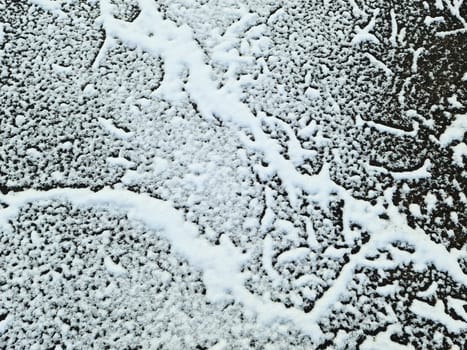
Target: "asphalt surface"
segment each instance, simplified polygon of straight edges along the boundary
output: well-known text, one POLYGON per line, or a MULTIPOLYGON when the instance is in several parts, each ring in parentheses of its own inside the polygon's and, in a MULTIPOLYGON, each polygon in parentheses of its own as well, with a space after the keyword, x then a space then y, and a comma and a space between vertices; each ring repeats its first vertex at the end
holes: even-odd
MULTIPOLYGON (((356 1, 286 1, 152 1, 159 16, 172 25, 173 37, 189 28, 191 41, 200 51, 218 90, 234 94, 261 125, 261 132, 216 113, 207 117, 203 100, 189 90, 193 74, 188 67, 178 75, 181 98, 159 94, 171 73, 168 59, 105 29, 104 11, 96 1, 66 1, 47 10, 41 1, 0 1, 0 272, 0 349, 102 348, 137 349, 465 349, 467 345, 467 220, 466 199, 467 31, 467 6, 461 1, 356 1), (180 253, 163 229, 132 221, 132 212, 111 204, 79 205, 60 197, 24 201, 10 214, 16 198, 36 190, 46 194, 56 189, 100 191, 104 189, 126 190, 171 204, 187 222, 197 225, 200 237, 213 247, 233 246, 248 256, 241 268, 241 286, 248 294, 282 309, 269 318, 232 291, 225 291, 231 297, 211 298, 205 269, 180 253), (379 233, 367 221, 349 220, 346 207, 351 199, 380 210, 374 217, 402 236, 418 232, 449 259, 461 273, 440 267, 443 257, 419 258, 420 247, 398 238, 363 254, 379 233), (259 143, 262 134, 278 148, 277 154, 312 182, 316 174, 326 174, 337 189, 328 190, 324 203, 294 180, 297 200, 292 199, 288 174, 283 175, 259 143), (309 315, 320 331, 321 336, 308 335, 302 322, 309 315), (329 300, 329 308, 315 317, 320 303, 329 300), (354 237, 346 237, 348 222, 354 237), (403 218, 403 225, 392 218, 403 218)), ((134 24, 146 11, 134 1, 114 1, 114 18, 134 24)), ((213 100, 214 105, 228 104, 227 100, 213 100)), ((213 263, 231 259, 227 256, 213 263)))

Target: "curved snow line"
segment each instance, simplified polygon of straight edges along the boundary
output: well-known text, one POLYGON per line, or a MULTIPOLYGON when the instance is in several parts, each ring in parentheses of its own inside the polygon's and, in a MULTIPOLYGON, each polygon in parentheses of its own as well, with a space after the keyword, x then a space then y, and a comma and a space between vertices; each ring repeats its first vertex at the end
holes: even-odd
POLYGON ((87 208, 96 207, 113 209, 127 215, 129 220, 139 222, 151 229, 156 230, 157 234, 169 241, 174 251, 189 262, 194 267, 202 272, 208 298, 214 302, 229 300, 234 300, 257 314, 259 320, 268 323, 283 320, 291 322, 302 332, 317 342, 322 336, 322 331, 312 317, 297 309, 288 309, 283 305, 254 295, 247 290, 243 284, 245 277, 241 270, 248 258, 248 254, 243 254, 225 235, 221 236, 220 245, 213 245, 205 239, 200 237, 197 226, 184 220, 182 213, 173 208, 169 203, 151 197, 145 194, 139 194, 126 190, 106 189, 96 192, 86 189, 77 189, 63 188, 45 191, 27 190, 20 192, 4 195, 0 195, 0 200, 8 206, 0 211, 0 227, 3 231, 9 228, 9 222, 19 215, 20 209, 29 203, 46 200, 62 200, 67 201, 76 206, 87 208))

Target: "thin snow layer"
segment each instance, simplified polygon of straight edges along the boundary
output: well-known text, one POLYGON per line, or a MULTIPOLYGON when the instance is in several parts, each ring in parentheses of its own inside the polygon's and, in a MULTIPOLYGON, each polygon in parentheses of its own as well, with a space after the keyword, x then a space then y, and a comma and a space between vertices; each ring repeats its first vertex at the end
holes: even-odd
MULTIPOLYGON (((394 202, 397 188, 374 185, 378 195, 371 200, 354 196, 353 191, 337 182, 330 164, 318 156, 323 149, 338 160, 347 156, 326 131, 321 123, 296 121, 293 113, 281 116, 263 112, 259 97, 253 103, 245 92, 262 82, 237 72, 256 64, 268 75, 268 65, 261 55, 270 49, 271 41, 266 35, 266 25, 281 21, 286 12, 274 7, 266 21, 245 8, 229 2, 236 21, 223 32, 206 35, 202 22, 193 27, 178 23, 169 14, 197 5, 197 1, 185 1, 185 6, 162 6, 153 0, 138 0, 139 12, 130 21, 117 16, 115 1, 89 1, 99 6, 98 25, 102 26, 105 37, 90 67, 93 72, 104 71, 108 59, 123 45, 161 61, 164 76, 158 85, 147 89, 142 96, 126 98, 132 103, 127 116, 107 115, 95 118, 101 133, 125 146, 103 160, 106 165, 123 173, 117 184, 97 191, 68 187, 40 190, 18 188, 0 196, 0 228, 6 235, 24 207, 38 201, 66 201, 79 208, 105 207, 126 216, 134 225, 142 225, 168 241, 175 253, 201 273, 208 302, 223 305, 233 302, 258 319, 260 325, 289 332, 289 326, 316 345, 330 340, 340 349, 355 335, 341 330, 332 334, 328 333, 330 316, 360 312, 346 301, 354 298, 348 288, 361 292, 366 287, 357 279, 366 269, 377 271, 383 279, 392 277, 387 272, 410 266, 419 274, 434 270, 461 287, 467 286, 467 275, 465 271, 466 251, 437 242, 412 220, 421 220, 439 205, 436 195, 429 193, 425 196, 426 208, 412 202, 403 213, 394 202), (237 146, 240 165, 235 173, 251 182, 254 177, 265 198, 252 191, 237 202, 219 194, 219 201, 212 200, 222 181, 212 181, 213 176, 230 181, 231 175, 224 161, 231 155, 218 155, 209 161, 203 161, 204 154, 193 156, 197 160, 183 165, 185 172, 165 181, 158 180, 171 173, 175 163, 197 143, 184 134, 179 138, 190 142, 166 154, 149 152, 156 143, 152 124, 143 118, 160 113, 170 120, 166 125, 193 126, 182 117, 187 103, 207 122, 232 129, 228 136, 237 135, 242 144, 237 146), (223 223, 219 216, 209 228, 206 218, 218 203, 232 208, 233 214, 250 211, 250 216, 237 215, 237 226, 223 223), (305 270, 292 276, 283 272, 306 265, 310 270, 321 258, 326 262, 318 271, 305 270), (314 211, 306 213, 306 222, 300 222, 299 212, 309 204, 314 211), (327 244, 325 239, 333 234, 338 235, 339 247, 327 244), (190 210, 202 201, 208 203, 201 214, 190 210), (302 171, 304 166, 320 162, 319 171, 302 171), (336 224, 330 220, 333 211, 338 211, 342 219, 336 224), (291 288, 286 300, 277 292, 291 288), (183 197, 175 190, 177 186, 183 187, 183 197), (163 111, 152 110, 157 103, 163 111), (304 141, 311 143, 314 147, 304 147, 304 141), (305 306, 304 299, 313 301, 305 306), (119 127, 122 119, 126 127, 119 127)), ((467 326, 462 301, 451 297, 447 302, 437 301, 435 305, 417 299, 410 302, 409 311, 421 320, 429 320, 444 327, 449 334, 463 334, 467 326), (446 310, 446 304, 458 317, 454 318, 446 310)), ((382 44, 376 29, 382 11, 377 9, 367 13, 354 1, 350 1, 352 14, 361 19, 347 39, 341 32, 342 43, 355 49, 382 44)), ((396 343, 392 336, 402 330, 393 309, 401 304, 389 302, 374 313, 385 330, 363 342, 362 348, 409 348, 396 343)), ((408 130, 379 123, 356 114, 354 126, 399 138, 417 138, 422 127, 418 119, 411 121, 412 129, 408 130)), ((324 100, 326 113, 340 115, 342 106, 324 86, 315 86, 311 72, 305 79, 306 103, 320 105, 324 100)), ((433 161, 427 156, 420 168, 409 171, 391 171, 379 166, 366 166, 401 183, 432 180, 433 161)), ((439 138, 439 145, 445 147, 462 140, 465 132, 464 114, 456 114, 455 119, 439 138)), ((116 278, 132 275, 130 269, 106 254, 102 262, 108 274, 116 278)), ((48 0, 30 0, 34 4, 62 20, 67 16, 59 2, 48 0)), ((404 288, 395 282, 375 288, 376 294, 391 301, 404 293, 404 288)), ((361 56, 386 77, 393 80, 395 73, 374 55, 367 53, 361 56)), ((404 44, 404 31, 398 29, 397 14, 392 10, 390 14, 392 29, 390 41, 393 46, 404 44)), ((99 98, 99 81, 82 85, 82 100, 99 98)), ((28 147, 24 153, 30 163, 44 162, 46 154, 36 147, 28 147)), ((425 51, 412 50, 411 73, 419 72, 425 51)), ((453 147, 454 163, 462 167, 466 144, 460 143, 453 147)), ((69 67, 54 65, 52 69, 62 80, 74 72, 69 67)), ((7 332, 16 315, 9 315, 0 322, 0 334, 7 332)), ((427 292, 417 294, 421 299, 432 297, 441 286, 435 283, 427 292)), ((287 89, 279 85, 275 97, 287 100, 287 89)), ((17 128, 29 122, 19 114, 15 119, 17 128)), ((462 108, 456 98, 450 98, 450 108, 462 108)), ((228 341, 220 340, 213 348, 228 348, 228 341)), ((31 234, 32 244, 40 245, 40 237, 31 234)), ((461 16, 454 4, 450 9, 453 16, 461 16)), ((364 295, 362 305, 370 305, 371 299, 364 295)), ((322 66, 318 69, 330 75, 330 68, 322 66)))

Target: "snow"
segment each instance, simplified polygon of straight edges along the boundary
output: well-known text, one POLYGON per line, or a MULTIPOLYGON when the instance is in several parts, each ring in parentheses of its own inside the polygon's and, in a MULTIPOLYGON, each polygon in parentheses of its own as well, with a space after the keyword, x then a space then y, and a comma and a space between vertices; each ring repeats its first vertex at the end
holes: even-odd
POLYGON ((378 294, 386 297, 389 296, 395 297, 397 293, 399 293, 402 289, 397 283, 388 285, 378 287, 376 291, 378 294))
POLYGON ((356 45, 356 46, 366 42, 374 44, 379 44, 380 42, 378 38, 373 34, 369 33, 373 30, 375 25, 376 19, 379 13, 379 9, 378 9, 374 11, 373 16, 369 23, 362 29, 358 26, 356 26, 356 34, 353 38, 351 42, 352 45, 356 45))
POLYGON ((417 297, 422 298, 427 298, 433 296, 438 288, 438 284, 435 282, 434 282, 425 290, 420 291, 417 293, 417 297))
POLYGON ((20 114, 16 116, 15 121, 15 125, 19 127, 23 125, 24 123, 25 125, 26 120, 25 116, 20 114))
POLYGON ((83 94, 84 96, 90 98, 88 97, 93 97, 97 96, 97 92, 96 90, 92 84, 88 84, 84 87, 83 92, 83 94))
MULTIPOLYGON (((407 349, 431 341, 414 339, 412 329, 432 320, 438 328, 432 339, 453 343, 460 341, 438 331, 444 327, 454 334, 466 332, 464 303, 454 295, 467 285, 465 266, 467 254, 458 237, 463 218, 458 195, 441 193, 438 186, 452 192, 450 174, 462 171, 466 150, 462 94, 449 91, 438 102, 451 122, 442 132, 436 110, 413 102, 420 87, 414 82, 425 74, 420 61, 431 55, 430 37, 416 42, 404 8, 370 7, 359 1, 325 2, 311 8, 303 3, 238 2, 168 1, 140 0, 132 4, 141 11, 130 12, 131 2, 103 0, 87 2, 32 0, 28 20, 42 29, 45 43, 35 44, 32 53, 48 44, 57 50, 43 57, 30 57, 33 75, 1 70, 1 77, 16 73, 28 88, 18 94, 6 84, 0 90, 7 98, 4 146, 0 144, 0 228, 5 248, 18 237, 20 249, 10 255, 37 258, 48 244, 70 252, 67 257, 49 263, 73 276, 90 254, 99 262, 89 269, 103 270, 106 286, 94 293, 100 304, 95 314, 142 292, 144 303, 166 296, 173 303, 159 310, 142 305, 144 313, 125 319, 123 328, 132 329, 143 325, 155 330, 144 343, 187 349, 205 336, 204 349, 242 348, 314 348, 329 341, 338 348, 351 347, 363 339, 362 349, 407 349), (122 231, 150 234, 167 243, 171 256, 158 259, 159 247, 138 250, 138 236, 110 252, 104 249, 119 235, 113 224, 106 223, 107 214, 128 225, 122 231), (100 236, 79 232, 80 244, 49 241, 71 232, 69 221, 80 227, 91 223, 100 236), (79 26, 78 37, 90 33, 91 38, 80 52, 81 40, 63 39, 74 32, 66 27, 79 26), (146 280, 135 279, 145 257, 153 257, 146 280), (404 347, 390 336, 406 333, 412 343, 404 347), (423 291, 412 274, 432 283, 423 291), (180 342, 160 324, 184 334, 180 342), (384 166, 370 166, 375 154, 385 161, 384 166), (384 50, 403 55, 403 60, 384 54, 384 50), (142 255, 133 261, 124 257, 131 252, 142 255), (412 312, 417 316, 413 325, 405 321, 412 312), (49 235, 40 229, 55 222, 49 235), (40 204, 38 219, 29 213, 40 204), (173 288, 182 288, 183 298, 173 293, 173 288), (420 154, 411 150, 426 142, 420 154), (45 98, 34 88, 40 84, 45 98), (83 211, 95 219, 82 219, 83 211)), ((40 281, 43 272, 60 279, 60 273, 33 264, 32 269, 7 265, 16 274, 7 284, 25 284, 25 280, 40 281)), ((21 330, 20 308, 9 302, 0 330, 9 337, 9 329, 21 330)), ((461 24, 459 1, 445 7, 461 24)), ((441 21, 424 15, 419 22, 434 27, 441 21)), ((134 333, 129 332, 114 344, 131 343, 134 333)), ((68 324, 58 327, 63 334, 71 332, 68 324)), ((107 318, 102 328, 113 326, 107 318)), ((443 11, 442 0, 434 5, 443 11)))
POLYGON ((411 306, 410 305, 410 310, 421 317, 429 319, 442 324, 451 332, 457 334, 463 334, 467 329, 467 323, 459 320, 454 319, 444 312, 445 306, 442 301, 437 301, 434 307, 427 303, 418 300, 414 300, 411 306))
POLYGON ((429 16, 425 17, 424 23, 426 26, 430 26, 436 23, 441 23, 445 21, 444 18, 445 17, 440 16, 434 17, 429 16))
POLYGON ((127 274, 127 270, 125 268, 118 264, 114 263, 114 262, 111 257, 107 256, 104 259, 104 265, 106 269, 111 275, 116 276, 123 276, 127 274))
POLYGON ((441 136, 440 135, 439 141, 442 147, 446 147, 455 141, 460 141, 463 139, 464 135, 467 130, 467 114, 457 114, 452 122, 445 130, 441 136))
POLYGON ((386 174, 390 174, 395 180, 414 180, 428 178, 431 176, 430 170, 431 166, 431 161, 427 158, 420 167, 413 170, 403 171, 389 171, 383 167, 371 165, 367 165, 368 169, 386 174))
POLYGON ((390 126, 383 125, 372 121, 366 121, 362 119, 358 114, 356 117, 356 126, 361 126, 366 125, 370 127, 372 127, 379 131, 401 137, 404 136, 410 136, 412 137, 417 135, 418 131, 418 123, 414 122, 413 125, 413 130, 409 131, 406 131, 402 129, 390 126))
POLYGON ((60 18, 62 18, 66 17, 66 15, 61 9, 60 2, 52 0, 29 0, 29 2, 41 8, 42 10, 47 11, 60 18))
POLYGON ((295 248, 280 254, 277 258, 277 263, 280 264, 284 264, 305 259, 309 252, 308 248, 301 247, 303 248, 295 248))
POLYGON ((413 346, 409 345, 406 346, 395 342, 391 340, 390 336, 402 327, 398 325, 392 325, 388 327, 387 331, 377 334, 373 339, 367 338, 361 345, 361 350, 376 350, 380 349, 397 350, 404 350, 415 349, 413 346))
POLYGON ((222 350, 226 349, 228 345, 226 341, 224 340, 222 340, 220 341, 215 345, 213 346, 208 350, 222 350))
POLYGON ((306 226, 307 242, 310 248, 313 249, 318 249, 319 247, 319 243, 316 238, 316 233, 315 231, 312 223, 311 220, 307 220, 306 222, 306 226))
POLYGON ((275 221, 275 226, 277 230, 287 238, 291 240, 293 242, 298 243, 299 241, 299 235, 298 231, 290 221, 280 219, 275 221))
POLYGON ((132 132, 127 132, 115 126, 112 120, 101 118, 98 119, 98 120, 102 127, 109 133, 113 136, 117 138, 123 139, 127 139, 131 137, 132 136, 132 132))
POLYGON ((0 321, 0 334, 5 333, 8 329, 13 320, 13 316, 9 315, 6 318, 0 321))
POLYGON ((427 178, 431 176, 430 170, 431 166, 431 161, 428 159, 426 159, 421 167, 417 169, 410 171, 395 172, 391 172, 392 176, 396 179, 398 180, 405 179, 416 179, 427 178))
POLYGON ((68 66, 68 67, 56 64, 52 64, 52 68, 57 74, 66 76, 72 73, 72 67, 68 66))
POLYGON ((452 297, 448 297, 447 300, 447 304, 448 308, 452 308, 456 313, 459 317, 461 317, 466 323, 467 321, 467 313, 465 309, 466 301, 464 300, 457 299, 452 297))
MULTIPOLYGON (((275 318, 288 319, 293 322, 309 336, 315 338, 320 336, 321 332, 312 318, 296 310, 288 310, 279 304, 258 299, 241 286, 242 277, 240 273, 241 268, 246 258, 228 239, 221 237, 220 246, 212 246, 203 239, 199 238, 198 229, 192 224, 183 221, 181 214, 164 202, 152 198, 145 195, 138 195, 128 191, 107 189, 95 193, 88 190, 79 190, 66 189, 62 190, 52 190, 48 192, 29 191, 5 198, 10 205, 9 209, 0 216, 0 223, 6 222, 17 214, 21 206, 32 201, 58 198, 65 199, 76 205, 91 205, 111 203, 112 207, 116 207, 127 210, 129 219, 141 222, 155 230, 161 231, 165 238, 169 239, 171 244, 178 253, 188 259, 192 265, 203 271, 203 279, 207 288, 207 296, 211 302, 219 302, 229 300, 232 296, 247 307, 253 309, 264 322, 269 322, 275 318)), ((109 273, 118 276, 124 275, 126 271, 123 267, 113 262, 110 257, 105 257, 104 264, 109 273)))
POLYGON ((41 158, 42 157, 42 153, 36 148, 29 148, 26 150, 26 154, 30 159, 35 160, 37 160, 41 158))
POLYGON ((452 147, 451 147, 453 151, 452 159, 455 164, 460 167, 464 167, 464 162, 465 164, 464 158, 467 157, 467 147, 466 143, 462 142, 452 147))
POLYGON ((390 41, 392 46, 397 47, 398 45, 397 39, 398 35, 398 30, 397 17, 395 12, 394 9, 391 9, 390 13, 391 17, 391 34, 390 41))
MULTIPOLYGON (((208 289, 207 296, 211 301, 216 302, 234 297, 247 307, 253 309, 263 321, 268 322, 276 317, 285 318, 291 321, 309 336, 316 337, 320 335, 319 329, 315 322, 337 299, 351 275, 350 271, 354 269, 370 248, 374 244, 381 245, 381 235, 372 245, 368 245, 355 256, 352 261, 343 268, 341 275, 334 284, 317 303, 312 314, 305 315, 296 310, 288 310, 277 304, 257 299, 242 287, 241 268, 247 257, 237 250, 228 239, 221 239, 220 246, 212 246, 199 237, 198 229, 192 224, 184 222, 181 215, 167 204, 163 202, 144 195, 138 195, 128 191, 107 189, 96 193, 86 190, 61 189, 42 192, 29 190, 25 192, 5 196, 1 199, 10 205, 0 217, 0 222, 6 222, 17 214, 21 206, 29 202, 40 200, 58 198, 65 199, 76 205, 95 205, 99 203, 111 203, 112 207, 116 207, 127 210, 129 219, 142 222, 149 227, 156 230, 161 230, 165 238, 169 239, 173 247, 193 265, 203 271, 204 281, 208 289), (152 213, 158 213, 157 217, 152 213), (227 280, 224 276, 230 276, 227 280)), ((438 255, 432 256, 433 243, 419 241, 412 238, 411 242, 420 247, 417 260, 421 262, 426 258, 462 281, 462 273, 456 272, 456 267, 445 260, 447 255, 438 249, 438 255), (424 253, 429 255, 423 259, 424 253)), ((112 261, 109 256, 104 261, 107 270, 113 275, 122 275, 126 270, 112 261)), ((283 262, 303 257, 307 250, 299 249, 286 255, 282 258, 283 262)), ((269 238, 265 244, 265 259, 269 259, 271 255, 271 243, 269 238)), ((449 325, 457 331, 464 328, 455 322, 449 325)), ((421 313, 420 304, 413 304, 416 312, 421 313)))
POLYGON ((449 106, 454 109, 459 109, 463 108, 463 104, 460 101, 459 102, 456 94, 453 95, 447 98, 448 104, 449 102, 449 106))
POLYGON ((413 52, 413 58, 412 65, 411 69, 413 73, 417 73, 418 69, 418 61, 423 53, 425 52, 425 48, 421 47, 420 47, 415 50, 411 51, 413 52))
POLYGON ((268 235, 264 238, 263 247, 262 262, 263 266, 266 271, 267 275, 272 279, 273 283, 278 284, 280 281, 280 276, 273 266, 272 261, 274 254, 273 242, 271 237, 272 236, 268 235))
POLYGON ((154 174, 157 175, 161 174, 166 171, 169 167, 169 164, 167 160, 163 158, 157 156, 153 158, 153 162, 152 166, 154 174))
POLYGON ((368 53, 365 54, 368 59, 369 59, 370 63, 374 65, 377 68, 383 71, 386 75, 389 78, 395 74, 382 62, 377 59, 372 55, 368 53))
POLYGON ((1 45, 4 40, 4 29, 5 25, 2 23, 0 23, 0 43, 1 45))
POLYGON ((130 168, 134 166, 135 164, 127 159, 122 157, 110 157, 108 158, 107 159, 107 163, 112 166, 114 166, 126 168, 130 168))

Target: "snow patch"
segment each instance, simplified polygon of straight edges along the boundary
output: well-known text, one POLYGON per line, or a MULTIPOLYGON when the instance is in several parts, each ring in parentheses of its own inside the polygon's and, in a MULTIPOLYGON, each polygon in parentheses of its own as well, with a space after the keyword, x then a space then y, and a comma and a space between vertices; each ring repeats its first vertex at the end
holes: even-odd
POLYGON ((453 152, 452 156, 452 160, 454 164, 460 167, 464 167, 464 160, 467 156, 467 147, 466 143, 463 142, 456 145, 457 146, 452 146, 451 148, 453 152))
POLYGON ((109 165, 113 167, 119 167, 126 168, 130 168, 135 166, 135 163, 125 158, 121 157, 108 157, 106 160, 109 165))
POLYGON ((301 248, 297 248, 289 250, 280 254, 277 258, 277 263, 280 264, 284 264, 302 260, 306 258, 310 251, 308 248, 302 247, 301 248))
POLYGON ((462 141, 464 135, 467 130, 467 114, 456 114, 453 122, 445 129, 444 133, 440 136, 439 141, 442 147, 446 147, 447 146, 455 141, 462 141))

